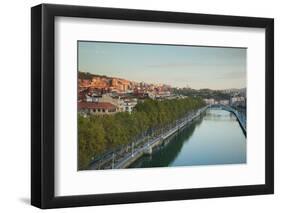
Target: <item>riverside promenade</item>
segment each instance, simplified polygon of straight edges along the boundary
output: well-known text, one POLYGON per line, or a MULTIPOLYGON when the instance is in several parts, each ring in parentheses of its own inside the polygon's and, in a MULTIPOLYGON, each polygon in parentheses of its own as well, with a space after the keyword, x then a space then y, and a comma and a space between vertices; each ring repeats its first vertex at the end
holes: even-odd
POLYGON ((246 138, 246 119, 243 115, 233 108, 229 106, 218 104, 211 104, 213 105, 208 105, 196 111, 189 114, 185 117, 178 120, 172 127, 168 128, 158 135, 153 137, 147 136, 142 139, 127 145, 127 147, 112 151, 105 155, 100 159, 97 160, 92 163, 89 169, 99 170, 110 169, 118 169, 127 168, 137 160, 143 156, 152 154, 154 148, 164 143, 168 143, 167 137, 168 138, 175 134, 187 125, 193 122, 193 120, 197 118, 209 108, 216 108, 231 112, 235 115, 240 126, 246 138))
POLYGON ((195 113, 188 116, 182 121, 174 127, 166 132, 151 140, 142 146, 136 149, 132 153, 128 154, 121 160, 117 163, 116 162, 113 168, 119 169, 121 168, 125 168, 129 166, 139 158, 144 155, 147 154, 151 154, 153 150, 152 149, 157 146, 161 145, 165 140, 177 132, 188 124, 189 124, 195 119, 203 113, 209 107, 207 106, 200 109, 195 113))
POLYGON ((185 126, 190 123, 204 112, 205 112, 208 106, 206 106, 190 114, 184 118, 178 120, 177 124, 163 133, 152 138, 147 138, 147 141, 143 142, 141 140, 137 142, 133 142, 132 144, 128 145, 129 149, 125 151, 119 150, 113 151, 105 156, 101 159, 96 161, 91 164, 89 169, 99 170, 102 169, 116 169, 125 168, 129 166, 139 158, 146 154, 152 154, 153 148, 162 144, 168 138, 172 135, 176 133, 185 126))

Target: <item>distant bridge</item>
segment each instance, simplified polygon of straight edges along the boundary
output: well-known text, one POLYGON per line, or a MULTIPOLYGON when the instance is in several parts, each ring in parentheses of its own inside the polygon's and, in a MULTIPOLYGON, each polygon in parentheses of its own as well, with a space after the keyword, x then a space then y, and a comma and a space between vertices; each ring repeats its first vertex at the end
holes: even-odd
POLYGON ((212 105, 208 105, 188 115, 184 118, 177 122, 173 127, 161 134, 155 137, 151 138, 143 144, 142 143, 134 142, 129 146, 129 150, 125 152, 118 151, 112 152, 108 154, 100 159, 96 160, 91 164, 90 169, 117 169, 126 168, 143 155, 152 153, 152 149, 157 146, 163 143, 163 141, 169 137, 174 134, 187 125, 191 123, 195 119, 205 112, 209 108, 215 108, 225 110, 230 112, 235 115, 242 130, 246 137, 246 119, 244 119, 241 113, 229 106, 224 105, 220 104, 214 104, 212 105))
POLYGON ((228 111, 234 114, 235 115, 242 130, 245 136, 247 136, 246 124, 246 120, 244 116, 236 110, 233 108, 229 106, 220 104, 212 104, 207 106, 209 107, 207 108, 218 108, 223 110, 228 111))
POLYGON ((125 168, 132 164, 135 161, 142 156, 146 154, 151 154, 153 148, 163 143, 166 139, 174 134, 184 127, 189 124, 203 113, 205 112, 208 107, 208 105, 192 113, 190 113, 185 117, 177 121, 175 125, 163 133, 155 137, 151 138, 143 144, 138 144, 137 142, 133 142, 130 146, 130 150, 126 151, 125 153, 119 154, 117 152, 113 152, 105 157, 101 159, 97 160, 91 164, 90 169, 116 169, 125 168))

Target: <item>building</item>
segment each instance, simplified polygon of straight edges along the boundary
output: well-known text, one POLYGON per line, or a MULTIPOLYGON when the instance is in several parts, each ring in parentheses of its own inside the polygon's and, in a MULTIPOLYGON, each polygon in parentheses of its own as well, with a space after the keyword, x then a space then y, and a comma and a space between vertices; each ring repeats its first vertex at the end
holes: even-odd
POLYGON ((153 92, 148 92, 147 95, 148 93, 148 97, 154 100, 156 98, 156 94, 153 92))
POLYGON ((78 112, 84 114, 105 115, 103 114, 115 114, 117 111, 118 113, 118 108, 114 105, 110 103, 104 102, 78 102, 78 112))
POLYGON ((108 88, 109 86, 109 84, 108 79, 100 77, 93 77, 91 83, 90 87, 91 86, 93 88, 101 89, 108 88))
POLYGON ((212 98, 208 99, 204 99, 205 103, 209 105, 211 104, 215 104, 215 100, 212 98))
POLYGON ((121 99, 120 96, 113 97, 112 94, 108 93, 107 94, 103 94, 98 100, 98 102, 104 102, 111 103, 111 104, 116 106, 119 112, 121 112, 125 111, 124 106, 124 100, 121 99))
POLYGON ((90 80, 84 79, 79 79, 78 83, 80 88, 88 88, 90 86, 91 82, 90 80))
POLYGON ((137 99, 133 98, 135 99, 125 99, 124 102, 124 111, 127 112, 131 113, 133 110, 133 109, 137 104, 137 99))
POLYGON ((131 90, 131 82, 127 80, 124 79, 112 78, 111 83, 111 87, 113 91, 123 92, 127 92, 130 88, 131 90))
POLYGON ((97 94, 91 93, 93 94, 86 94, 85 97, 85 101, 88 102, 98 102, 98 101, 101 96, 95 95, 97 94))
POLYGON ((160 98, 165 99, 169 97, 170 97, 171 94, 170 91, 161 91, 157 92, 156 98, 160 99, 158 98, 162 99, 160 98))
POLYGON ((246 104, 246 98, 242 96, 235 96, 237 97, 232 97, 230 100, 230 104, 233 105, 240 106, 244 106, 245 108, 246 104))

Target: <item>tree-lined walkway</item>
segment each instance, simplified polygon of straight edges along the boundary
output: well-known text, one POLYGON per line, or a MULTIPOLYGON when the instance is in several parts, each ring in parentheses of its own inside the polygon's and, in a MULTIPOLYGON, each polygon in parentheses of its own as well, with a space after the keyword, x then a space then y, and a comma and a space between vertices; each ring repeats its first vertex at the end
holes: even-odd
POLYGON ((134 142, 124 149, 117 150, 114 152, 108 153, 107 156, 92 163, 89 169, 107 169, 120 168, 124 168, 128 166, 144 154, 151 151, 156 146, 185 126, 190 123, 203 112, 208 108, 204 107, 196 111, 191 112, 183 118, 177 120, 172 127, 170 124, 169 128, 164 128, 158 136, 150 137, 147 141, 147 137, 137 142, 134 142))
POLYGON ((78 114, 78 160, 79 170, 93 168, 91 169, 109 168, 111 164, 110 161, 116 162, 127 153, 140 146, 152 140, 172 128, 180 122, 182 118, 183 118, 206 105, 201 98, 186 97, 185 98, 170 100, 155 100, 147 99, 138 103, 131 114, 124 112, 120 112, 113 115, 105 115, 99 116, 90 114, 85 117, 78 114))

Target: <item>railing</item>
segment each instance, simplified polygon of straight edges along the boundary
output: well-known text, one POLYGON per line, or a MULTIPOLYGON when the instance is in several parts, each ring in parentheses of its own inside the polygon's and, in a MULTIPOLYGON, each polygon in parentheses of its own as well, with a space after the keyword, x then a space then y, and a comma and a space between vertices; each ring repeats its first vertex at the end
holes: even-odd
POLYGON ((189 123, 199 116, 201 113, 205 111, 208 107, 207 106, 203 108, 198 110, 196 113, 190 115, 183 119, 182 119, 181 123, 178 124, 174 127, 168 131, 160 135, 156 138, 150 141, 142 147, 140 147, 134 151, 131 155, 127 155, 126 158, 125 158, 113 167, 114 168, 125 168, 129 164, 133 162, 143 155, 145 152, 146 154, 146 150, 151 149, 156 146, 164 140, 166 139, 182 128, 189 123))
POLYGON ((194 112, 189 114, 185 117, 176 121, 174 126, 167 130, 163 133, 155 137, 149 137, 147 136, 143 139, 141 139, 116 151, 111 152, 104 156, 100 159, 92 162, 90 169, 104 169, 123 168, 127 166, 129 162, 131 162, 135 160, 151 149, 159 143, 169 137, 177 131, 182 128, 190 122, 197 117, 209 107, 206 106, 194 112))
POLYGON ((222 108, 222 109, 230 112, 234 114, 235 115, 242 130, 246 137, 247 133, 246 124, 246 116, 229 106, 224 105, 220 104, 214 104, 212 105, 208 105, 209 108, 213 108, 217 107, 222 108))

